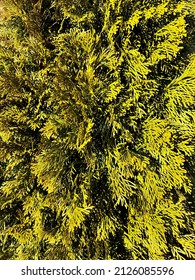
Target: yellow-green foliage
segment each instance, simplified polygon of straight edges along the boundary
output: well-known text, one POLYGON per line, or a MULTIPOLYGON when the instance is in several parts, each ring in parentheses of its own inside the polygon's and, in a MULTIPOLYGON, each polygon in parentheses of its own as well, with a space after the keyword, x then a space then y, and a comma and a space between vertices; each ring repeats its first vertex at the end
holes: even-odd
POLYGON ((4 11, 0 25, 0 220, 0 259, 195 259, 195 247, 194 193, 195 185, 194 161, 195 119, 195 57, 193 46, 195 35, 194 17, 195 13, 194 5, 190 10, 190 1, 162 0, 113 0, 97 1, 77 0, 72 1, 54 0, 47 1, 43 0, 4 0, 4 11))

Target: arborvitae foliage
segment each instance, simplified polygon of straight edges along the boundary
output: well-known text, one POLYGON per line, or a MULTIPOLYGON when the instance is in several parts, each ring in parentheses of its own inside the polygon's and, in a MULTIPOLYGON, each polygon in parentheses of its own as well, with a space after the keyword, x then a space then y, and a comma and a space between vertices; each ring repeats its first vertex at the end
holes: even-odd
POLYGON ((188 1, 165 0, 76 0, 72 1, 56 0, 4 0, 5 7, 0 22, 0 174, 0 259, 195 259, 195 226, 193 209, 195 155, 194 151, 195 129, 195 56, 193 47, 195 35, 194 26, 195 9, 188 1))

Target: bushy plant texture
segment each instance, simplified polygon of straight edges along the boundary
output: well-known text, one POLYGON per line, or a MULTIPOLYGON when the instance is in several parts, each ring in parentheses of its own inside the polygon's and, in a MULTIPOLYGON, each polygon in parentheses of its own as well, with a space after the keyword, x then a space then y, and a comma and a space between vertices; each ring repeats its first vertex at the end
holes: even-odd
POLYGON ((194 107, 195 87, 194 20, 194 10, 188 1, 164 0, 68 0, 5 0, 0 30, 0 188, 0 259, 195 259, 195 230, 193 197, 194 193, 194 161, 195 115, 194 107))

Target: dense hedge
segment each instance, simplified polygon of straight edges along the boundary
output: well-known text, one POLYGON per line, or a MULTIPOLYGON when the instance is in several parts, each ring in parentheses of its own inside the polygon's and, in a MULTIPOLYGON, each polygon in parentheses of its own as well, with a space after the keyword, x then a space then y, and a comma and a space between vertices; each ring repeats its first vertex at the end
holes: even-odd
POLYGON ((72 1, 52 0, 5 0, 3 18, 0 23, 0 210, 0 259, 195 259, 194 180, 194 160, 195 120, 194 99, 195 95, 194 6, 187 1, 165 0, 76 0, 72 1))

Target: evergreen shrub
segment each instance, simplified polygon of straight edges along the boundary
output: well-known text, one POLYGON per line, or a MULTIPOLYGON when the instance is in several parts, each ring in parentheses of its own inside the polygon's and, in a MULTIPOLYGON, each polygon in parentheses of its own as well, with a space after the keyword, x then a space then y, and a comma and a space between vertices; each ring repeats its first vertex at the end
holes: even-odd
POLYGON ((195 9, 192 2, 171 0, 39 0, 4 0, 0 24, 0 224, 0 259, 163 259, 195 259, 194 179, 195 107, 195 54, 194 50, 195 34, 195 9))

